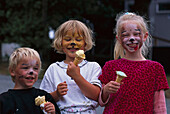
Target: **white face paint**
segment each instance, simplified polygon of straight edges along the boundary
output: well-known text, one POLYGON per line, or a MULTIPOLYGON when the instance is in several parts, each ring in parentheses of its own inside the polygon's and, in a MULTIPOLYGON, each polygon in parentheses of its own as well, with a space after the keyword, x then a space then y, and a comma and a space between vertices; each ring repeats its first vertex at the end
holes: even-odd
POLYGON ((141 29, 136 23, 130 22, 129 21, 125 23, 124 22, 121 30, 120 40, 122 45, 126 51, 130 52, 134 52, 138 50, 142 47, 143 43, 144 34, 143 33, 141 30, 141 29))

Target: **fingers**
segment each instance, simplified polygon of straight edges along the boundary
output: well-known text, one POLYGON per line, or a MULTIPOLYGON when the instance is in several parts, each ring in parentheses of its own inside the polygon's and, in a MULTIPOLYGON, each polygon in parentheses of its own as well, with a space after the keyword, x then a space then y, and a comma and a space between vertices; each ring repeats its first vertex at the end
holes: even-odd
POLYGON ((63 91, 60 91, 60 96, 63 96, 67 94, 68 89, 64 89, 63 91))
POLYGON ((55 107, 51 102, 47 102, 46 104, 45 102, 44 108, 47 113, 51 113, 55 112, 55 107))
POLYGON ((114 81, 111 81, 105 85, 104 88, 105 92, 110 93, 116 93, 120 87, 120 84, 114 81))
POLYGON ((57 94, 59 97, 67 94, 68 89, 67 88, 67 84, 65 80, 63 83, 58 84, 57 89, 57 94))
POLYGON ((74 64, 75 63, 71 62, 68 64, 68 66, 67 70, 78 68, 79 68, 79 66, 74 64))

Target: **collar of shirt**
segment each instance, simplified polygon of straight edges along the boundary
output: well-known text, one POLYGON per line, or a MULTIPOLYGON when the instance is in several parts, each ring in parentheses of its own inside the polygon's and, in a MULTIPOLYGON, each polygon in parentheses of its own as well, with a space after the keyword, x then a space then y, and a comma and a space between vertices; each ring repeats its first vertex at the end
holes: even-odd
MULTIPOLYGON (((56 62, 56 64, 62 68, 67 69, 68 65, 69 64, 64 63, 64 61, 60 62, 56 62)), ((88 61, 87 60, 83 60, 82 62, 77 65, 80 67, 80 68, 84 66, 84 65, 88 63, 88 61)))

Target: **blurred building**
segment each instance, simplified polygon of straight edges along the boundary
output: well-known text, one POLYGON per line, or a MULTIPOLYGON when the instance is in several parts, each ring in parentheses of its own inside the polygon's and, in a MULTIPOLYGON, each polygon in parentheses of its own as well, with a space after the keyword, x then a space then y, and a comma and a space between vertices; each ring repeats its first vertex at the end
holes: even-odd
POLYGON ((15 49, 20 47, 19 44, 13 43, 2 43, 1 46, 1 54, 2 58, 1 56, 3 62, 4 61, 8 61, 9 58, 12 53, 15 49))
POLYGON ((164 47, 170 47, 170 29, 169 31, 170 23, 170 0, 151 0, 151 2, 149 8, 149 13, 150 23, 151 33, 154 39, 153 42, 153 46, 164 47))

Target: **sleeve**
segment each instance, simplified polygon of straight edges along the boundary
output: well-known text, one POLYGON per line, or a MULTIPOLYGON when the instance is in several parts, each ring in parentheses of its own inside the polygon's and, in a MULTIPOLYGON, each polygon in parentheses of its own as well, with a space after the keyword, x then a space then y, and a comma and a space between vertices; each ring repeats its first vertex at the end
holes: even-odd
POLYGON ((154 95, 154 114, 167 114, 166 105, 165 97, 164 92, 164 90, 159 90, 161 91, 156 91, 154 95))
POLYGON ((164 89, 164 90, 169 89, 168 82, 167 81, 165 72, 163 66, 159 63, 157 63, 155 67, 156 77, 156 90, 154 91, 158 91, 164 89))
POLYGON ((103 102, 102 98, 103 86, 100 92, 98 101, 100 106, 102 106, 102 107, 106 105, 108 102, 110 98, 110 94, 105 103, 103 102))
POLYGON ((92 78, 90 82, 91 84, 99 86, 101 88, 102 85, 100 80, 98 78, 101 74, 101 68, 99 64, 95 62, 95 64, 93 64, 92 75, 91 74, 92 78))
POLYGON ((54 90, 55 92, 55 86, 53 84, 53 78, 52 78, 54 74, 53 73, 53 69, 51 64, 46 71, 44 76, 42 80, 40 85, 40 89, 47 91, 49 93, 53 92, 54 90))

